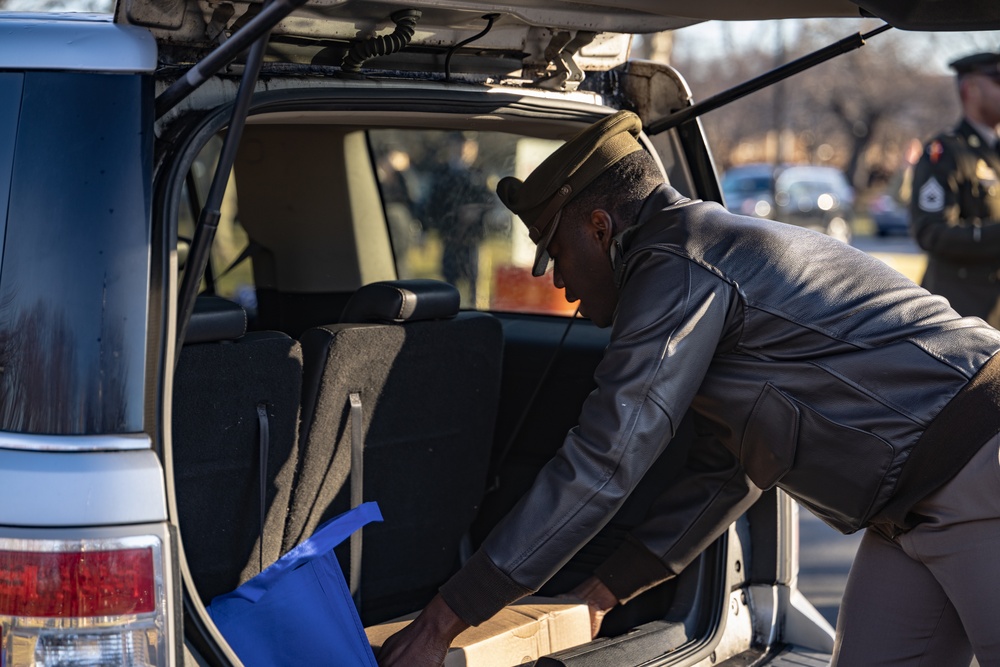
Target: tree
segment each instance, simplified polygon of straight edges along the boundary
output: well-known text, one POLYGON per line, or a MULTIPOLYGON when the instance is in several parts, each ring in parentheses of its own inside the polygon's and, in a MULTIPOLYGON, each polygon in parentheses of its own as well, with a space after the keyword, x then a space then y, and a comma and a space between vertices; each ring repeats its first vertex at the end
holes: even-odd
MULTIPOLYGON (((912 138, 923 138, 957 118, 958 106, 951 77, 928 71, 925 63, 931 62, 935 54, 929 50, 919 59, 912 40, 900 37, 900 33, 891 31, 873 38, 863 47, 816 68, 812 76, 806 76, 799 87, 801 97, 794 120, 794 128, 800 131, 819 125, 831 132, 844 152, 842 167, 850 180, 858 187, 866 187, 872 173, 885 169, 886 156, 899 154, 912 138)), ((836 39, 827 23, 811 20, 800 34, 795 50, 803 53, 836 39)))
MULTIPOLYGON (((825 163, 840 167, 859 188, 867 186, 872 177, 897 170, 906 146, 915 139, 924 139, 958 119, 958 106, 952 78, 945 73, 941 43, 925 34, 890 31, 871 38, 863 48, 840 56, 703 117, 703 124, 722 169, 733 163, 755 160, 825 163), (781 156, 777 150, 781 131, 790 138, 781 156)), ((775 67, 779 58, 787 62, 838 40, 854 31, 867 32, 880 24, 875 21, 812 20, 796 23, 798 30, 785 30, 789 43, 776 41, 777 31, 767 33, 767 26, 751 46, 730 44, 709 59, 682 58, 676 50, 674 61, 699 100, 775 67)), ((679 43, 684 35, 682 30, 676 34, 679 43)))

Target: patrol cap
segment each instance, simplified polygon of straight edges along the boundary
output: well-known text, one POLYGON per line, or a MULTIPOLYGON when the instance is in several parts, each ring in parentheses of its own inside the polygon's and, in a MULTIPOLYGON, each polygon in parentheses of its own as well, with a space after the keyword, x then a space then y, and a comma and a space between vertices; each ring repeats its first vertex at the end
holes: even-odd
POLYGON ((1000 77, 1000 52, 996 53, 990 52, 985 52, 967 55, 948 64, 959 75, 971 73, 980 73, 996 77, 1000 77))
POLYGON ((605 171, 628 155, 643 149, 636 138, 643 127, 637 114, 627 111, 620 111, 601 120, 580 132, 545 159, 523 182, 515 177, 505 177, 497 184, 497 193, 504 205, 520 217, 528 229, 530 238, 537 245, 532 271, 532 276, 544 275, 549 259, 547 248, 556 231, 562 208, 605 171))

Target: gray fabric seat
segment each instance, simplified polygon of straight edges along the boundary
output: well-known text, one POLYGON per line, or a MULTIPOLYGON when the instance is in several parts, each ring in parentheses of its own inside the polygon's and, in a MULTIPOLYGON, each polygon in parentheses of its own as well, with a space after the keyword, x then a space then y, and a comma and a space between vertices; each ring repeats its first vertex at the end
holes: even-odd
POLYGON ((173 408, 173 463, 180 528, 188 565, 203 601, 232 590, 281 556, 286 517, 295 470, 302 370, 300 343, 279 332, 246 332, 246 314, 239 305, 218 297, 199 296, 174 375, 173 408), (260 502, 262 481, 264 486, 264 524, 262 528, 260 502), (260 469, 262 442, 267 452, 265 470, 260 469))
MULTIPOLYGON (((363 622, 368 625, 421 607, 457 567, 460 543, 481 502, 485 489, 500 382, 502 342, 501 324, 489 314, 458 313, 459 295, 451 285, 435 281, 393 281, 368 285, 358 290, 346 307, 340 323, 311 329, 302 334, 304 377, 300 468, 295 487, 285 546, 286 550, 309 535, 322 521, 351 508, 351 485, 358 483, 352 471, 352 445, 361 451, 363 501, 378 501, 385 521, 364 528, 360 576, 360 609, 363 622), (351 393, 361 400, 361 434, 353 434, 351 393)), ((337 548, 346 575, 352 571, 348 547, 337 548)))

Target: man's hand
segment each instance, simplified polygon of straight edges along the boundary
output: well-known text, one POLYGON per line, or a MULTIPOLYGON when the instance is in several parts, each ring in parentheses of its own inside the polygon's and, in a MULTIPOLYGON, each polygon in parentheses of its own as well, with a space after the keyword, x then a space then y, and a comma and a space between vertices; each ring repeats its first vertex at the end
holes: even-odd
POLYGON ((397 633, 388 638, 381 648, 377 656, 380 667, 402 666, 407 667, 441 667, 453 639, 469 626, 454 613, 440 595, 436 595, 415 620, 397 633))
POLYGON ((617 605, 618 601, 614 594, 596 577, 591 576, 566 595, 586 601, 589 609, 591 624, 591 635, 592 639, 597 636, 606 613, 617 605))

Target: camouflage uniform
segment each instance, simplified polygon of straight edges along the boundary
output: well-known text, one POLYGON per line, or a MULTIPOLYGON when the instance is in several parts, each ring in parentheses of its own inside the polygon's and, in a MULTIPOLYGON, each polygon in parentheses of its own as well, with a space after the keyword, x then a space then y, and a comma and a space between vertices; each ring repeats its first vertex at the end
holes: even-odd
POLYGON ((928 266, 922 285, 930 291, 948 298, 953 308, 963 315, 981 317, 994 326, 1000 325, 1000 156, 966 120, 952 131, 938 136, 927 144, 914 172, 911 218, 912 230, 919 244, 928 254, 928 266))

